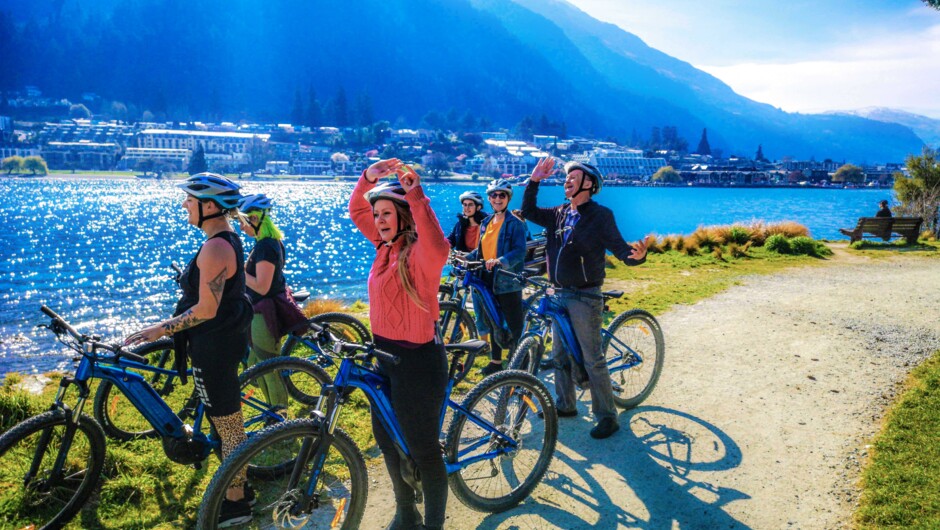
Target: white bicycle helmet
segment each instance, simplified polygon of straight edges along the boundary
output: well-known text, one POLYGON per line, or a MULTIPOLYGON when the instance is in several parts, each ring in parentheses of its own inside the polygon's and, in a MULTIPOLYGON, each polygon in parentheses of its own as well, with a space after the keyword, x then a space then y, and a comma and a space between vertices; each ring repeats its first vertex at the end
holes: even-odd
POLYGON ((590 191, 593 196, 599 193, 603 185, 603 178, 597 168, 590 164, 572 161, 565 164, 564 169, 566 175, 572 171, 580 169, 583 173, 583 175, 590 177, 592 182, 592 186, 590 191))
POLYGON ((507 193, 509 199, 511 199, 513 192, 511 184, 505 179, 499 178, 490 182, 486 189, 487 196, 497 191, 502 191, 507 193))
POLYGON ((200 200, 211 200, 215 202, 224 210, 237 208, 243 197, 239 191, 241 187, 227 178, 217 174, 205 172, 194 175, 189 178, 183 183, 178 186, 194 197, 200 200))
POLYGON ((406 192, 398 181, 382 183, 365 194, 365 198, 374 206, 375 202, 381 199, 387 199, 402 205, 409 206, 404 196, 406 192))
POLYGON ((474 191, 464 191, 458 198, 462 205, 464 200, 471 200, 479 206, 483 208, 484 204, 483 197, 478 192, 474 191))

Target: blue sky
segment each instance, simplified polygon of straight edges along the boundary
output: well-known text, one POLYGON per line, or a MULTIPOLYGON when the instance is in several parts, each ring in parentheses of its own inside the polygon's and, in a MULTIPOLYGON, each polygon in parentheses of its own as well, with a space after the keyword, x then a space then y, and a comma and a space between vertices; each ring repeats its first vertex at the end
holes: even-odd
POLYGON ((715 0, 567 0, 595 18, 613 23, 643 39, 648 45, 715 75, 741 95, 794 112, 818 112, 880 106, 900 109, 940 119, 940 11, 926 7, 920 0, 817 0, 811 1, 715 0))

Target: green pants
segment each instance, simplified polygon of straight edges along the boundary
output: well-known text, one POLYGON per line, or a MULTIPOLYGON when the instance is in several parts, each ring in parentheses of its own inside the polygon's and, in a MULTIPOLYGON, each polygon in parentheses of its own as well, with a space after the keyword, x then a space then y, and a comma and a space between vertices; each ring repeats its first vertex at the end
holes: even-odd
MULTIPOLYGON (((279 355, 280 343, 270 333, 264 319, 261 314, 255 314, 251 323, 251 347, 248 359, 249 367, 279 355)), ((283 381, 276 373, 261 378, 260 386, 269 404, 281 406, 286 408, 288 404, 288 394, 283 381)))

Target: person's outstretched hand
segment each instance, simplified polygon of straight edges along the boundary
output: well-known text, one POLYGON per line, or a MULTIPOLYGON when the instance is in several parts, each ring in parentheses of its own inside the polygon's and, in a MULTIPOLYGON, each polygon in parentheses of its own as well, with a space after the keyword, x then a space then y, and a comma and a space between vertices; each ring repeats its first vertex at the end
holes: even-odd
POLYGON ((643 239, 637 242, 632 244, 632 250, 629 256, 632 259, 636 260, 640 260, 644 258, 647 254, 647 250, 651 240, 653 236, 649 235, 643 239))
POLYGON ((381 160, 372 164, 366 171, 365 175, 367 180, 372 183, 376 183, 380 179, 397 172, 399 168, 403 165, 402 161, 396 158, 381 160))
POLYGON ((550 156, 539 160, 536 165, 529 180, 533 182, 538 182, 550 176, 554 173, 555 159, 550 156))

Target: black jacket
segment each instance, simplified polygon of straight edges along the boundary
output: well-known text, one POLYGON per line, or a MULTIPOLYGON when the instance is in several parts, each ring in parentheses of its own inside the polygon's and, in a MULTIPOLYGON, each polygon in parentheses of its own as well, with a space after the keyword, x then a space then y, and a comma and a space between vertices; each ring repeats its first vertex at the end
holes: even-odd
POLYGON ((574 288, 600 287, 605 279, 605 251, 609 250, 617 258, 631 266, 641 264, 646 261, 628 258, 633 249, 622 237, 616 224, 612 211, 592 200, 578 207, 581 216, 567 242, 562 249, 564 221, 569 205, 565 204, 551 208, 539 208, 536 204, 539 183, 529 181, 525 191, 522 206, 523 216, 529 221, 548 229, 546 254, 548 262, 549 277, 556 285, 574 288))
MULTIPOLYGON (((452 249, 462 252, 469 252, 477 248, 477 246, 469 247, 465 244, 465 234, 469 224, 469 220, 462 215, 457 215, 458 221, 447 238, 451 245, 452 249)), ((481 210, 476 213, 474 217, 478 225, 486 218, 486 214, 481 210)))

